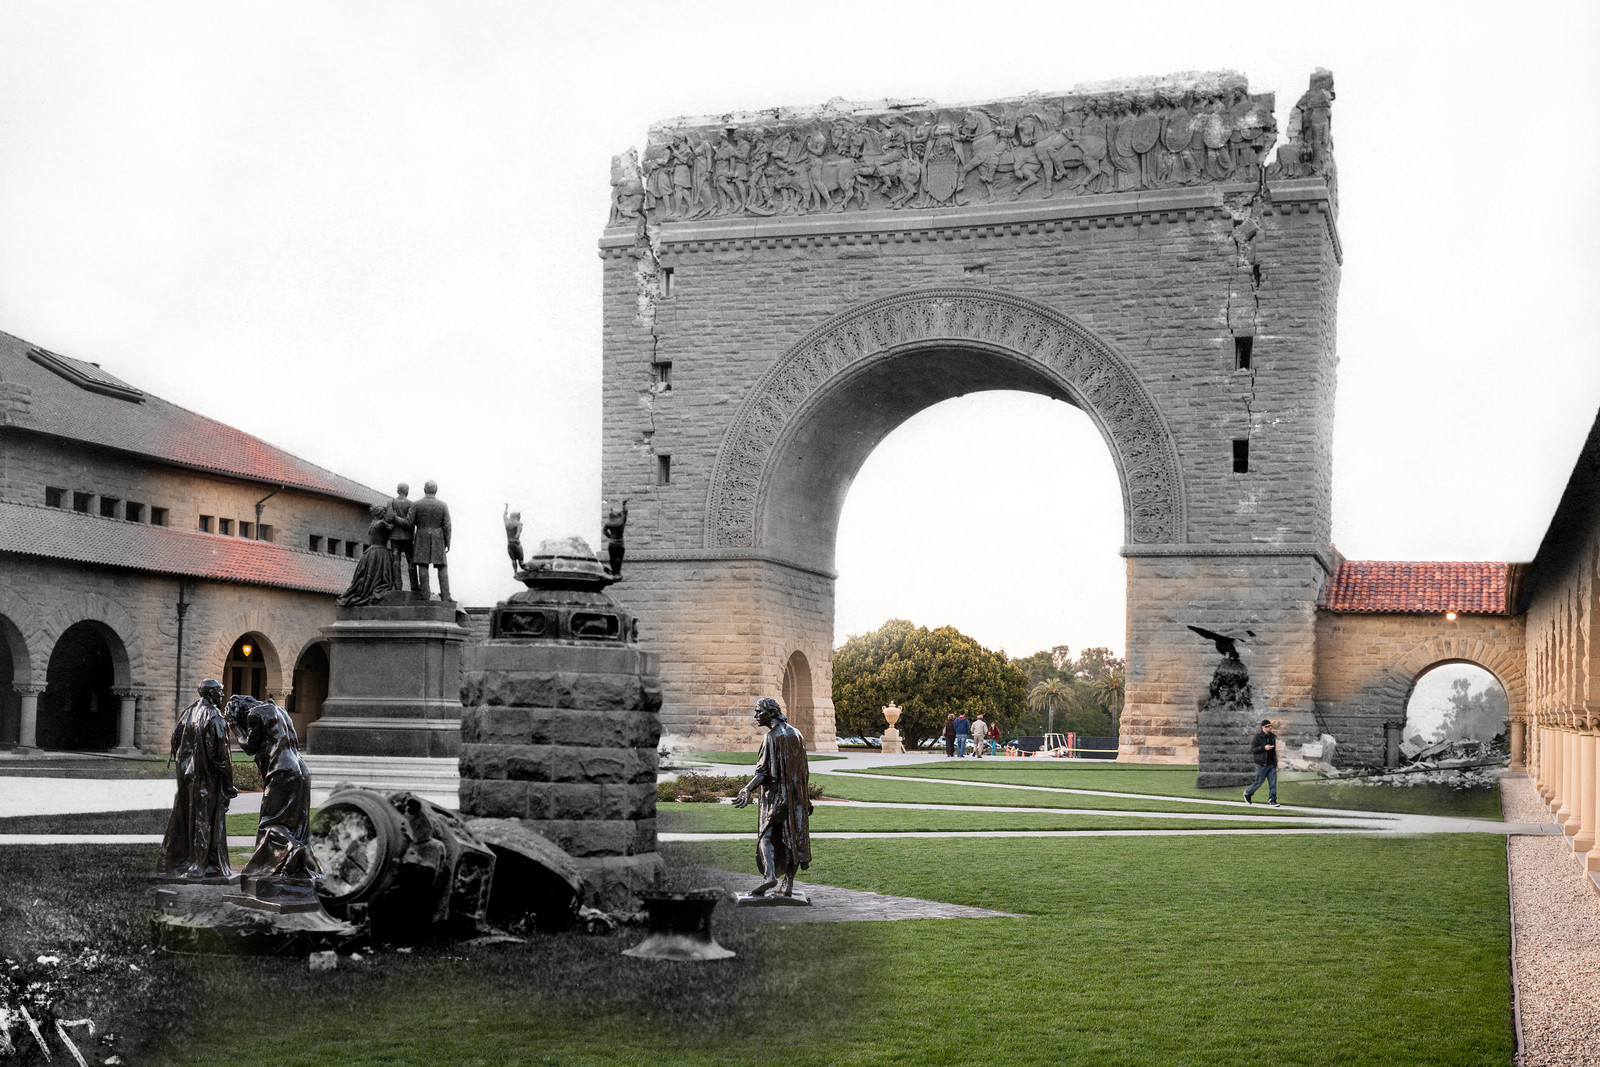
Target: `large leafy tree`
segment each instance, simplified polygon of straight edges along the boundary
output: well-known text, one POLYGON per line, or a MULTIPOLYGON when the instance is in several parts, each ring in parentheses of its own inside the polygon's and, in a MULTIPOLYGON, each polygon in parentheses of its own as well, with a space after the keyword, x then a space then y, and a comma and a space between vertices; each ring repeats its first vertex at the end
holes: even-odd
POLYGON ((1041 734, 1052 728, 1058 731, 1103 736, 1117 733, 1123 701, 1124 661, 1104 647, 1087 648, 1073 656, 1066 645, 1058 646, 1013 660, 1013 665, 1028 675, 1029 711, 1016 724, 1016 734, 1041 734))
POLYGON ((891 619, 874 632, 849 638, 833 655, 833 699, 839 734, 846 736, 877 736, 885 727, 880 708, 892 702, 903 710, 897 726, 909 749, 941 733, 947 714, 964 713, 970 718, 980 713, 1006 731, 1026 709, 1026 675, 1010 663, 1002 652, 992 652, 949 625, 931 630, 900 619, 891 619))

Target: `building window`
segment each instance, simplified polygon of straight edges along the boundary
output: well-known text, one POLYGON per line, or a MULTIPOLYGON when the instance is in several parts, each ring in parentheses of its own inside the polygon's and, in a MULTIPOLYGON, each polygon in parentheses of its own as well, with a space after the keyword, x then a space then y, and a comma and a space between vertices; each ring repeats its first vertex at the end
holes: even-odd
POLYGON ((253 527, 251 522, 239 520, 239 537, 249 539, 252 537, 253 527))
POLYGON ((1236 370, 1248 370, 1252 368, 1253 336, 1236 336, 1234 340, 1236 364, 1236 370))
POLYGON ((102 496, 100 500, 99 513, 101 517, 112 518, 116 518, 118 513, 118 504, 122 502, 119 499, 102 496))
POLYGON ((93 494, 74 491, 72 495, 73 505, 72 503, 73 510, 82 513, 89 513, 94 498, 93 494))
POLYGON ((268 524, 259 524, 257 528, 257 539, 262 541, 271 542, 274 538, 274 528, 268 524))
POLYGON ((198 520, 198 527, 199 531, 208 533, 212 532, 213 526, 213 516, 201 514, 198 520))
POLYGON ((662 298, 671 298, 675 293, 674 270, 670 267, 663 267, 660 272, 660 285, 662 298))
POLYGON ((232 536, 233 532, 233 520, 228 518, 219 518, 217 522, 218 529, 218 533, 225 536, 232 536))
POLYGON ((659 454, 657 457, 656 484, 664 486, 670 484, 671 478, 671 456, 667 454, 659 454))
POLYGON ((65 506, 65 500, 66 490, 62 488, 52 487, 45 487, 45 502, 47 506, 59 508, 65 506))
POLYGON ((125 503, 124 508, 124 517, 126 521, 133 522, 142 522, 144 505, 140 503, 130 501, 125 503))
POLYGON ((320 552, 322 549, 322 539, 321 535, 311 534, 309 537, 309 550, 313 552, 320 552))
POLYGON ((1232 442, 1233 461, 1232 466, 1233 473, 1249 473, 1249 441, 1245 439, 1237 439, 1232 442))
POLYGON ((355 558, 357 545, 355 541, 346 541, 345 546, 345 555, 349 558, 355 558))
POLYGON ((153 506, 150 509, 150 524, 156 526, 167 526, 167 509, 153 506))
POLYGON ((341 543, 340 539, 330 537, 327 541, 327 549, 329 554, 334 555, 340 554, 341 547, 341 543))
POLYGON ((671 361, 658 361, 652 363, 652 381, 653 391, 659 393, 667 392, 672 390, 672 381, 671 377, 672 365, 671 361))

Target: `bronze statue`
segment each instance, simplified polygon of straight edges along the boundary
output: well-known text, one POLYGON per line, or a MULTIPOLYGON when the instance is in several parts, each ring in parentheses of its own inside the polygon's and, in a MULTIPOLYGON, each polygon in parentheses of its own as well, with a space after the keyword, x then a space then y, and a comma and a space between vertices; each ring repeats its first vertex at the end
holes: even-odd
POLYGON ((240 748, 253 757, 265 785, 254 852, 242 872, 244 878, 255 883, 258 893, 268 886, 278 889, 281 896, 283 886, 301 888, 301 895, 309 897, 322 872, 310 845, 310 778, 299 752, 297 737, 288 713, 274 703, 239 694, 227 701, 226 715, 240 741, 240 748))
POLYGON ((524 556, 521 538, 523 527, 519 511, 513 513, 509 509, 509 503, 505 503, 503 514, 503 520, 507 541, 507 549, 513 570, 514 576, 521 571, 524 565, 524 556))
POLYGON ((199 687, 200 698, 180 712, 172 733, 169 761, 177 760, 177 791, 157 866, 158 873, 182 880, 221 883, 231 881, 232 873, 228 860, 225 823, 228 801, 239 794, 233 783, 227 721, 223 715, 223 686, 214 679, 205 679, 199 687))
POLYGON ((447 555, 451 539, 451 523, 448 506, 436 496, 437 484, 431 480, 424 484, 424 497, 414 503, 411 514, 414 531, 414 558, 419 591, 424 598, 431 597, 429 566, 437 567, 441 600, 451 602, 447 566, 447 555))
POLYGON ((367 546, 345 590, 335 602, 342 607, 379 603, 401 587, 397 569, 397 558, 387 545, 393 525, 387 517, 388 509, 382 505, 375 505, 370 510, 372 519, 367 530, 367 546))
POLYGON ((415 593, 418 588, 418 571, 413 554, 414 538, 414 526, 412 514, 416 503, 408 498, 409 486, 401 482, 397 487, 397 494, 389 503, 385 516, 391 526, 388 536, 389 546, 393 553, 397 570, 396 589, 400 588, 399 576, 404 575, 408 580, 408 588, 415 593))
POLYGON ((628 499, 624 498, 620 509, 611 508, 602 527, 602 532, 609 559, 609 568, 613 577, 620 580, 624 551, 624 536, 628 515, 628 499))
POLYGON ((753 776, 734 798, 733 805, 742 809, 750 804, 752 790, 760 790, 758 850, 758 866, 765 879, 749 896, 762 898, 777 887, 782 897, 792 897, 796 871, 810 866, 809 820, 812 808, 808 790, 808 768, 804 739, 787 721, 777 700, 765 697, 757 702, 753 713, 756 723, 769 731, 761 744, 753 776))

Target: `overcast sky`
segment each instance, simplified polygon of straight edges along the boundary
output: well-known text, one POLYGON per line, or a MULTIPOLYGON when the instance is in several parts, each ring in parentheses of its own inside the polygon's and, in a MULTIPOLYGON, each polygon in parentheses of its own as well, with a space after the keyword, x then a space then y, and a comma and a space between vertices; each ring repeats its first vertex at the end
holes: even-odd
MULTIPOLYGON (((1340 306, 1334 541, 1352 559, 1529 559, 1599 404, 1600 144, 1593 116, 1600 5, 1554 2, 1523 18, 1501 5, 1374 3, 1231 5, 1129 4, 893 3, 544 5, 525 3, 0 3, 0 7, 0 330, 96 363, 137 385, 381 489, 435 477, 456 518, 453 589, 467 603, 489 603, 511 592, 499 520, 503 502, 522 505, 528 540, 579 533, 597 542, 599 519, 600 234, 608 212, 610 156, 643 140, 649 123, 677 115, 898 96, 962 103, 1125 76, 1228 67, 1277 97, 1280 129, 1315 66, 1333 69, 1344 267, 1340 306)), ((845 508, 838 555, 840 639, 898 615, 931 627, 948 623, 1016 655, 1059 644, 1124 646, 1120 499, 1107 450, 1079 411, 1030 396, 986 393, 932 408, 895 433, 868 461, 845 508)))

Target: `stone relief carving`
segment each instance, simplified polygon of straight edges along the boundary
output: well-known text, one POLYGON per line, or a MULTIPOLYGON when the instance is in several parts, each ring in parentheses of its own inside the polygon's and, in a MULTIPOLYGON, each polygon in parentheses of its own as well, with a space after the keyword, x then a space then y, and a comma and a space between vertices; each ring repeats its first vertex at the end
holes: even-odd
POLYGON ((1004 347, 1042 364, 1101 424, 1110 439, 1127 493, 1129 541, 1142 544, 1176 543, 1184 539, 1185 512, 1176 449, 1154 403, 1125 361, 1081 326, 1042 305, 979 289, 948 288, 917 291, 883 299, 829 321, 799 342, 769 368, 735 416, 718 457, 707 508, 706 546, 757 548, 757 510, 764 475, 781 434, 810 399, 834 375, 855 363, 903 346, 937 342, 965 342, 1004 347))
POLYGON ((1273 93, 1252 94, 1244 77, 1230 72, 1148 79, 1121 89, 1038 95, 958 108, 928 103, 877 106, 833 104, 808 112, 773 111, 707 120, 682 120, 654 127, 642 153, 631 150, 613 159, 611 224, 893 209, 934 209, 1000 200, 1026 200, 1325 174, 1332 172, 1330 125, 1332 75, 1319 70, 1291 115, 1288 140, 1267 167, 1277 136, 1273 93))

